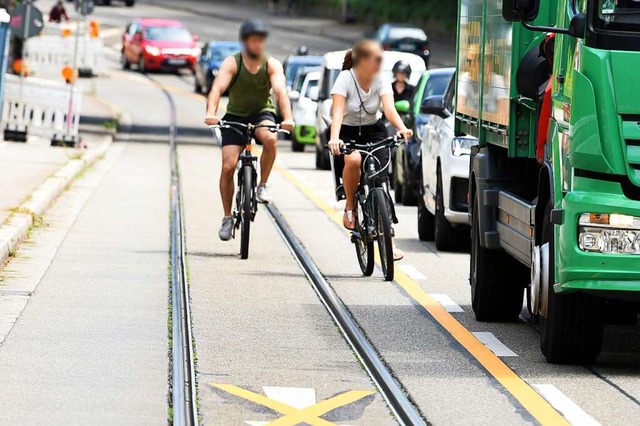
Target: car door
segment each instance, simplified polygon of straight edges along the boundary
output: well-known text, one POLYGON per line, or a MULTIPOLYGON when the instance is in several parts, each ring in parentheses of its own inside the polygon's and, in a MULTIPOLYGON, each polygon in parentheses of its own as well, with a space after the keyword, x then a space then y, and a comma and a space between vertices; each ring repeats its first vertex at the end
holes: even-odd
POLYGON ((195 77, 200 85, 204 86, 206 83, 206 74, 208 71, 208 65, 210 53, 211 48, 210 43, 205 43, 202 48, 201 53, 196 63, 195 68, 195 77))
POLYGON ((136 46, 137 42, 137 38, 136 34, 140 33, 140 23, 132 23, 129 27, 124 37, 123 46, 124 52, 127 58, 131 62, 137 62, 139 54, 138 52, 139 46, 136 46))

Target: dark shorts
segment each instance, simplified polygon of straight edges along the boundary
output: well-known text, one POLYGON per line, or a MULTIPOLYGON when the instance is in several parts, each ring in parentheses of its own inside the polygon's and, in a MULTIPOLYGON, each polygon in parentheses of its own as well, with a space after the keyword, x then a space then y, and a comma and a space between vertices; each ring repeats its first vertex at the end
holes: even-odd
MULTIPOLYGON (((271 122, 275 124, 277 122, 275 113, 267 111, 251 116, 239 116, 227 113, 222 119, 224 121, 228 121, 237 122, 245 124, 252 124, 256 125, 266 121, 271 122)), ((231 146, 231 145, 244 147, 246 143, 246 138, 234 130, 221 128, 222 142, 222 146, 231 146)), ((256 140, 256 143, 261 144, 260 140, 256 140)), ((240 128, 239 130, 243 131, 244 129, 240 128)))
MULTIPOLYGON (((343 125, 340 132, 340 139, 345 142, 352 141, 359 143, 376 142, 388 138, 388 130, 382 121, 379 121, 372 125, 362 126, 361 130, 358 126, 353 126, 343 125)), ((334 177, 336 188, 336 196, 338 200, 344 199, 344 191, 343 187, 342 174, 344 166, 344 157, 333 157, 333 165, 334 177)), ((383 166, 389 162, 389 149, 383 149, 377 151, 374 155, 383 166)), ((385 180, 389 175, 386 168, 379 176, 385 180)))

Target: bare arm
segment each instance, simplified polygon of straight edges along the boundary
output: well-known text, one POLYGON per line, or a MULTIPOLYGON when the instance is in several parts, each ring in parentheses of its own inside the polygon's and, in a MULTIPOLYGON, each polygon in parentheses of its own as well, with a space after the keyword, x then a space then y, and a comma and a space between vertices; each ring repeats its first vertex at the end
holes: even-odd
POLYGON ((340 139, 340 132, 343 122, 344 113, 346 104, 346 98, 341 95, 334 94, 332 97, 333 98, 332 109, 332 119, 330 133, 329 148, 334 155, 339 155, 341 142, 340 139))
POLYGON ((287 130, 292 130, 293 126, 293 123, 291 106, 286 87, 286 80, 282 64, 277 60, 271 57, 268 62, 268 67, 270 82, 283 119, 283 127, 287 128, 289 124, 291 128, 287 130))
POLYGON ((211 125, 216 125, 219 121, 216 116, 218 111, 219 103, 221 96, 228 88, 237 72, 237 64, 234 57, 229 57, 224 60, 218 73, 215 79, 208 99, 207 112, 205 119, 205 123, 211 125))
POLYGON ((398 131, 400 135, 407 139, 413 135, 413 132, 406 127, 400 116, 396 110, 393 95, 389 94, 381 97, 384 114, 387 119, 398 131))

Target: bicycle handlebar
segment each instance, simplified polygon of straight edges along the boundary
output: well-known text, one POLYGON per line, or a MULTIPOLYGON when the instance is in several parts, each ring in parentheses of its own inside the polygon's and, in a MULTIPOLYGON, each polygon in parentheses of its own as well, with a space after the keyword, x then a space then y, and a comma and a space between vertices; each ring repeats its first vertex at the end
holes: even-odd
POLYGON ((219 124, 207 126, 212 129, 231 129, 236 131, 240 131, 235 127, 241 127, 247 130, 253 131, 260 128, 264 128, 271 132, 276 133, 284 133, 288 134, 291 132, 282 128, 280 124, 258 124, 258 125, 229 121, 220 120, 219 124))

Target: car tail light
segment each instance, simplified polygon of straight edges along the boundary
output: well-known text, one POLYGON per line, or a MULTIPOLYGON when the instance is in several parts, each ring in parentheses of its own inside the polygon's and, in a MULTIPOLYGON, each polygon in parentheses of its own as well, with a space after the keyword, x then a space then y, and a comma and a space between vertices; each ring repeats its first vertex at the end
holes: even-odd
POLYGON ((391 44, 389 43, 384 43, 383 46, 384 50, 390 50, 391 48, 391 44))

